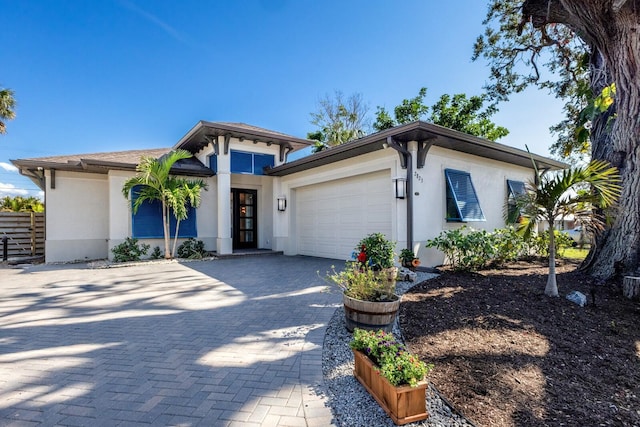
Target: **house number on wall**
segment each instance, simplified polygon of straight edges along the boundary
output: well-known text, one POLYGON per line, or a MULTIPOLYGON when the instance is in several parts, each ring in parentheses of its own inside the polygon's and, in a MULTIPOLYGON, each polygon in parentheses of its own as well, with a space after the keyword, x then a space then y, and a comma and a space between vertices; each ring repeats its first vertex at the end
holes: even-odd
POLYGON ((418 173, 414 171, 414 176, 418 182, 423 183, 423 179, 421 175, 418 173))

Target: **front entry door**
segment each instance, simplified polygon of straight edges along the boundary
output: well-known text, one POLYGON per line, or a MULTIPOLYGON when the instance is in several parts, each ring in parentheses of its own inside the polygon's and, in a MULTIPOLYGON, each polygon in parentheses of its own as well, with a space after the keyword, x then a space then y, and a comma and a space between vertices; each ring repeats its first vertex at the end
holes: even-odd
POLYGON ((257 248, 257 190, 235 189, 231 189, 231 201, 233 224, 232 223, 233 235, 233 249, 242 249, 257 248))

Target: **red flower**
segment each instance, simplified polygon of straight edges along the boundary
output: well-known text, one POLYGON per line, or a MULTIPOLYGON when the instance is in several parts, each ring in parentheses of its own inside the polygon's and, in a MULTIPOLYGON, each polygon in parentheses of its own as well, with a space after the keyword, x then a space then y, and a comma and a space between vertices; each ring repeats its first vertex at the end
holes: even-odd
POLYGON ((357 260, 362 263, 365 263, 366 261, 366 256, 365 252, 360 252, 357 257, 357 260))

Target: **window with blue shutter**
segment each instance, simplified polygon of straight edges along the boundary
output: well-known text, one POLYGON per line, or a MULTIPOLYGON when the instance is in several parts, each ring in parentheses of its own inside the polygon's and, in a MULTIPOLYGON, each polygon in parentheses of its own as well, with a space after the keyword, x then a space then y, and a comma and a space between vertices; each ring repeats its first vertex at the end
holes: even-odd
MULTIPOLYGON (((132 237, 137 238, 164 238, 162 219, 161 201, 145 201, 139 207, 135 215, 132 208, 132 237)), ((184 238, 193 237, 197 237, 196 218, 196 209, 188 205, 187 213, 188 217, 180 222, 179 231, 179 237, 184 238)), ((170 231, 172 238, 174 235, 177 221, 173 213, 170 213, 170 231)), ((136 201, 140 186, 135 186, 131 191, 131 207, 136 201)))
POLYGON ((507 180, 508 193, 507 204, 508 212, 507 223, 510 224, 516 223, 519 217, 520 217, 521 213, 517 208, 516 201, 517 198, 525 194, 526 190, 524 182, 521 181, 507 180))
POLYGON ((273 155, 247 152, 231 150, 230 155, 231 173, 243 174, 264 175, 264 167, 273 167, 275 163, 275 156, 273 155))
POLYGON ((458 221, 462 222, 471 221, 486 221, 483 213, 469 173, 449 169, 445 169, 446 190, 446 221, 458 221))

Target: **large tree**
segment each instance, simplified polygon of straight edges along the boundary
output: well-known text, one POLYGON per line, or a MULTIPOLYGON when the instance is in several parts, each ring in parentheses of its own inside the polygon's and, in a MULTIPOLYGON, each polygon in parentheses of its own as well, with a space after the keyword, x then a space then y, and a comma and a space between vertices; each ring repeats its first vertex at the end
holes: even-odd
MULTIPOLYGON (((172 257, 172 252, 170 246, 170 214, 173 212, 178 222, 187 218, 186 204, 190 203, 192 207, 197 207, 200 201, 199 191, 208 187, 202 179, 186 179, 171 174, 171 170, 174 164, 180 160, 189 158, 193 155, 185 150, 174 150, 158 159, 151 157, 142 157, 137 167, 137 174, 125 182, 122 189, 122 193, 127 199, 136 192, 136 197, 132 209, 135 216, 142 203, 150 203, 159 201, 161 205, 164 242, 164 254, 167 259, 172 257)), ((176 236, 178 233, 178 227, 176 227, 176 236)))
POLYGON ((490 117, 497 111, 494 107, 484 108, 484 96, 472 96, 468 98, 466 94, 457 94, 451 95, 443 94, 435 104, 429 107, 423 102, 428 89, 422 87, 416 97, 403 100, 400 105, 394 107, 394 117, 383 107, 377 106, 376 119, 373 128, 379 131, 399 125, 422 119, 426 116, 427 121, 472 135, 485 138, 494 141, 508 134, 508 130, 491 122, 490 117))
POLYGON ((491 0, 486 21, 486 32, 476 43, 476 57, 482 56, 490 62, 491 70, 488 91, 495 99, 501 101, 532 84, 553 90, 554 95, 566 101, 567 121, 558 128, 565 130, 565 142, 580 147, 582 137, 588 129, 592 158, 607 161, 619 169, 622 181, 622 192, 617 211, 606 212, 614 219, 609 229, 599 234, 584 267, 595 277, 606 278, 638 269, 640 261, 640 174, 640 80, 637 76, 640 64, 640 0, 491 0), (601 102, 608 98, 614 102, 601 102))
POLYGON ((15 110, 16 102, 14 98, 14 92, 9 89, 0 89, 0 134, 6 134, 6 128, 5 121, 10 120, 15 118, 15 110))
POLYGON ((320 151, 325 148, 345 143, 363 136, 367 133, 367 121, 368 105, 364 102, 361 93, 354 93, 346 98, 341 91, 335 91, 333 97, 327 94, 324 98, 319 99, 316 112, 311 113, 311 123, 316 126, 317 130, 313 132, 308 133, 307 138, 318 141, 314 151, 320 151))

